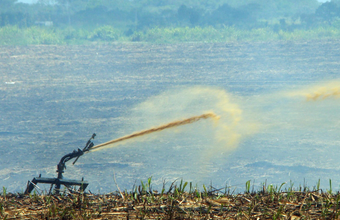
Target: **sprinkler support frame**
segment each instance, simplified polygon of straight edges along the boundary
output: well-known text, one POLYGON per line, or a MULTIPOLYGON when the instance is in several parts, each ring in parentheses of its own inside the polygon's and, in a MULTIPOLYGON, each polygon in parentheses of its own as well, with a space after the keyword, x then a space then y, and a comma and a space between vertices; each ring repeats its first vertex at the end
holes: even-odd
POLYGON ((80 156, 81 156, 86 152, 90 150, 94 145, 92 141, 95 137, 96 135, 95 132, 87 142, 83 150, 79 148, 71 153, 67 154, 61 158, 60 162, 58 163, 56 172, 58 173, 57 178, 42 178, 40 173, 39 177, 34 177, 32 181, 28 181, 26 190, 25 190, 24 194, 30 194, 34 188, 35 188, 37 183, 51 184, 50 194, 54 184, 55 186, 55 193, 58 194, 60 193, 60 186, 63 185, 69 188, 69 186, 79 186, 79 191, 84 191, 88 185, 89 183, 83 180, 83 177, 81 181, 68 179, 63 179, 63 175, 64 171, 66 168, 66 162, 74 158, 76 158, 72 164, 74 165, 76 163, 80 156))

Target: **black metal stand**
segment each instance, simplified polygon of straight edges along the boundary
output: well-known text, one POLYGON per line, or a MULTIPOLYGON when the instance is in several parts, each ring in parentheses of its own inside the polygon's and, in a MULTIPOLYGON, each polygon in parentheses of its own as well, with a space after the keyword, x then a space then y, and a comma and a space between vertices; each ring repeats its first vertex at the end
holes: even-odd
POLYGON ((54 185, 56 186, 55 189, 55 193, 58 194, 60 193, 60 186, 63 185, 70 189, 70 186, 79 186, 79 191, 83 192, 89 184, 88 182, 82 180, 82 181, 67 179, 52 178, 34 177, 32 181, 28 181, 27 187, 25 191, 25 194, 30 194, 39 182, 40 183, 47 184, 51 184, 50 192, 48 193, 51 193, 51 190, 54 185))
POLYGON ((60 193, 60 189, 61 185, 62 185, 66 186, 70 191, 70 186, 79 186, 79 191, 84 191, 88 185, 89 183, 82 180, 81 181, 68 179, 63 179, 64 168, 65 170, 66 168, 66 162, 74 158, 76 158, 73 164, 73 166, 78 159, 78 158, 84 154, 84 152, 89 151, 94 145, 92 141, 96 135, 97 134, 93 134, 86 144, 83 150, 79 149, 75 150, 71 153, 67 154, 61 158, 60 162, 57 166, 57 171, 56 171, 58 174, 57 178, 45 178, 41 177, 41 174, 39 177, 35 177, 32 181, 28 181, 26 191, 25 189, 25 194, 30 194, 34 188, 35 188, 38 183, 51 184, 50 193, 54 185, 55 185, 55 193, 58 194, 60 193))

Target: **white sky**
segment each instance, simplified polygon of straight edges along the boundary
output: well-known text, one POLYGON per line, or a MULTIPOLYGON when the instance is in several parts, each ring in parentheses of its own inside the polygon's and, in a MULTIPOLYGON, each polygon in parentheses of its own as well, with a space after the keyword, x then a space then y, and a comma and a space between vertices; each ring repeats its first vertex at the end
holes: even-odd
POLYGON ((18 0, 18 2, 29 3, 35 3, 39 0, 18 0))

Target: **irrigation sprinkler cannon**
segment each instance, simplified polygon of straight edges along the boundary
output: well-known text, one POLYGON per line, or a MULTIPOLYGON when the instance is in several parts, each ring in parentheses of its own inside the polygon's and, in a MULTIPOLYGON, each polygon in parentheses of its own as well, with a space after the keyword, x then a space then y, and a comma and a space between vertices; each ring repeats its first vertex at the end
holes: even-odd
POLYGON ((32 181, 28 181, 26 191, 25 189, 25 194, 30 194, 34 188, 35 188, 38 183, 51 184, 50 190, 49 194, 51 191, 54 185, 55 185, 55 194, 59 194, 60 190, 60 186, 63 185, 70 190, 70 186, 79 186, 79 191, 84 191, 88 185, 89 183, 83 180, 83 177, 81 181, 68 179, 63 179, 64 168, 65 170, 66 168, 66 162, 74 158, 77 158, 73 161, 73 165, 76 163, 80 156, 81 156, 86 152, 90 150, 94 145, 92 141, 95 138, 96 134, 94 133, 90 139, 87 142, 85 146, 82 151, 80 148, 79 148, 71 153, 67 154, 61 158, 60 162, 58 163, 56 172, 58 173, 56 178, 42 178, 40 173, 39 177, 35 177, 32 181))

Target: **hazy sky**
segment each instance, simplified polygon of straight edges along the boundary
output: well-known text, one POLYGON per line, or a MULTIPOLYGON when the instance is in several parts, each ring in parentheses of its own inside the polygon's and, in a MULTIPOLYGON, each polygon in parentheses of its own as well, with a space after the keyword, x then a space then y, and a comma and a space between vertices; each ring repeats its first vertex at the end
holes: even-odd
MULTIPOLYGON (((39 0, 18 0, 18 2, 31 3, 35 3, 39 0)), ((320 2, 325 2, 330 0, 317 0, 320 2)))
POLYGON ((35 3, 39 0, 18 0, 18 2, 29 3, 35 3))

